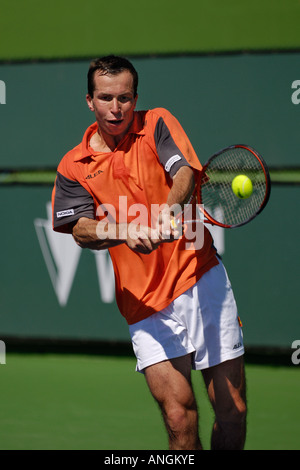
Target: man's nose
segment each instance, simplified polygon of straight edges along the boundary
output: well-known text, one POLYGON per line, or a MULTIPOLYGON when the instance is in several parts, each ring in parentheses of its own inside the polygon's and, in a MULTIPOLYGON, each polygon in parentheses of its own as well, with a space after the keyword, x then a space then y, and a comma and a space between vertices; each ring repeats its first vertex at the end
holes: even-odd
POLYGON ((117 98, 113 98, 111 105, 111 111, 114 113, 118 113, 120 110, 120 106, 119 102, 117 98))

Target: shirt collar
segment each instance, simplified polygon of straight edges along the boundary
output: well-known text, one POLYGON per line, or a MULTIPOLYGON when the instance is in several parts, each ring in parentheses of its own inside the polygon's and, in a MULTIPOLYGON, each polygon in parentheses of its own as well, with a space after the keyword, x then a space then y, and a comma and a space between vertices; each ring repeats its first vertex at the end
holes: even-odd
MULTIPOLYGON (((81 153, 74 161, 78 161, 87 157, 92 156, 97 154, 89 145, 90 139, 94 135, 98 128, 97 121, 87 128, 87 129, 83 137, 81 145, 81 153)), ((144 125, 144 113, 138 112, 134 112, 134 117, 131 125, 127 133, 127 134, 134 134, 143 135, 145 134, 144 125)))

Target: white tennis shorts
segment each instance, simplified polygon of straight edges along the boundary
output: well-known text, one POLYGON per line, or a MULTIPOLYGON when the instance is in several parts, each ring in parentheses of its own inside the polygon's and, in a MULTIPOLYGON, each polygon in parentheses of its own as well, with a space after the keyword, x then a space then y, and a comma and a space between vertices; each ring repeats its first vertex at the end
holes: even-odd
POLYGON ((137 323, 129 325, 129 329, 135 354, 137 359, 137 371, 142 372, 146 367, 162 361, 193 353, 193 369, 199 370, 211 367, 227 360, 235 358, 244 354, 243 337, 234 296, 226 271, 221 261, 219 265, 215 266, 202 276, 198 282, 177 298, 166 308, 137 323))

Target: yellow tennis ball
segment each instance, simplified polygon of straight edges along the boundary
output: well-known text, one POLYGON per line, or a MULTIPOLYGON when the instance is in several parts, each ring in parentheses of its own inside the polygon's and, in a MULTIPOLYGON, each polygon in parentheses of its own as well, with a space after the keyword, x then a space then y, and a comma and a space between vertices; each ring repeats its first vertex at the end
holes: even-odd
POLYGON ((232 184, 232 189, 235 195, 241 199, 244 199, 250 197, 253 191, 253 187, 251 179, 245 175, 238 175, 233 179, 232 184))

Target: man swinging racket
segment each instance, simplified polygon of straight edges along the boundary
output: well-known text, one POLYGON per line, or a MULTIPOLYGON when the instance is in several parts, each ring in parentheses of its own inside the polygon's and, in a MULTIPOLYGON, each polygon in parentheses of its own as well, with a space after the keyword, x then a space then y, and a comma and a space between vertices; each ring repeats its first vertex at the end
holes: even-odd
POLYGON ((180 124, 166 109, 160 108, 136 112, 138 76, 132 64, 125 58, 110 56, 92 61, 89 69, 87 103, 97 120, 86 131, 80 144, 65 155, 59 164, 53 194, 53 227, 55 231, 72 234, 79 247, 97 250, 108 249, 113 263, 116 287, 116 300, 121 313, 127 321, 137 362, 137 370, 144 374, 151 393, 160 406, 168 435, 170 449, 193 450, 202 448, 199 436, 197 405, 191 382, 191 369, 201 370, 215 415, 211 441, 211 449, 243 449, 246 430, 246 405, 242 333, 234 297, 224 266, 217 254, 209 231, 203 225, 201 244, 188 239, 187 235, 178 233, 178 227, 173 223, 175 206, 183 209, 187 204, 193 205, 193 194, 202 167, 192 146, 180 124))

